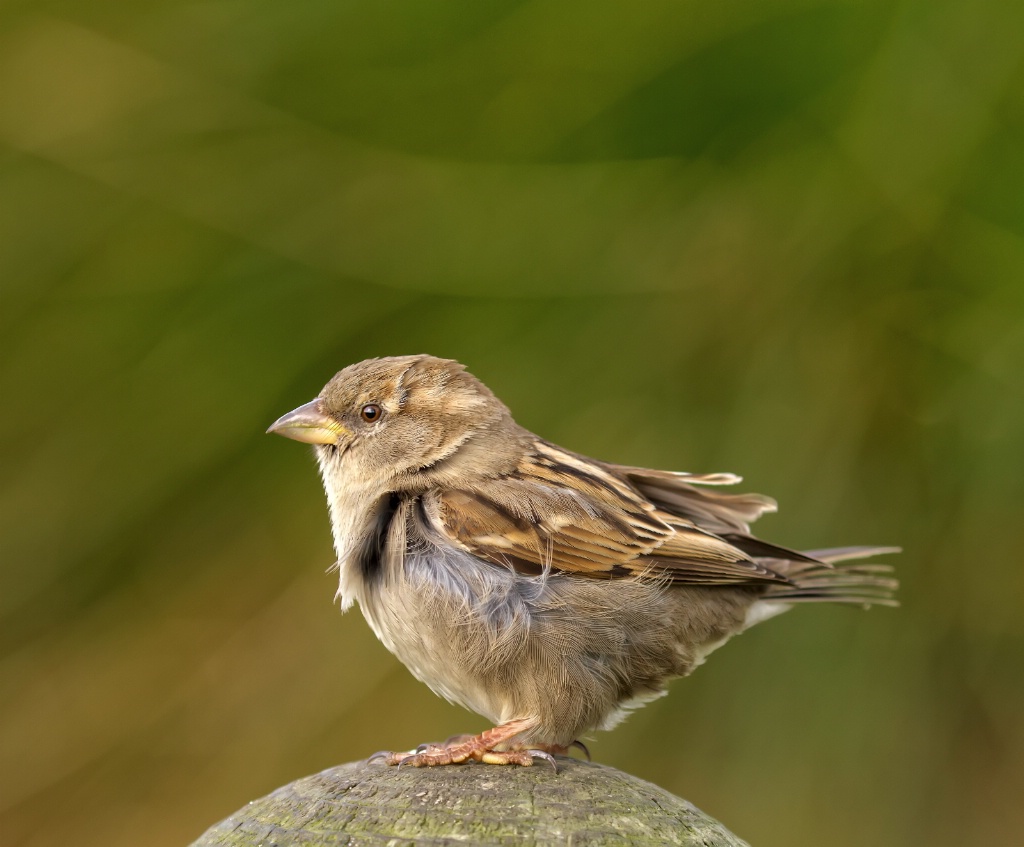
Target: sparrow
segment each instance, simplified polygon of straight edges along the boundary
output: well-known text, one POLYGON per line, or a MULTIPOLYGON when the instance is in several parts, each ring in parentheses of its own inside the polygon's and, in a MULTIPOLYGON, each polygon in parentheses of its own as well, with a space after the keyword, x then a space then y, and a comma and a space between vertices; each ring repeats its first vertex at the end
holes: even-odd
POLYGON ((344 611, 356 603, 379 640, 419 679, 439 695, 487 718, 495 727, 479 734, 376 756, 390 765, 436 766, 470 761, 527 766, 568 752, 586 733, 615 726, 629 711, 663 694, 669 680, 687 675, 732 636, 797 604, 821 601, 891 606, 897 584, 886 565, 849 562, 899 548, 845 547, 800 553, 752 537, 748 525, 777 504, 761 494, 722 493, 717 487, 741 482, 730 473, 691 474, 619 465, 590 458, 553 444, 518 425, 505 405, 459 362, 423 355, 371 359, 348 366, 334 376, 315 399, 278 418, 267 431, 313 445, 328 502, 339 574, 338 598, 344 611))

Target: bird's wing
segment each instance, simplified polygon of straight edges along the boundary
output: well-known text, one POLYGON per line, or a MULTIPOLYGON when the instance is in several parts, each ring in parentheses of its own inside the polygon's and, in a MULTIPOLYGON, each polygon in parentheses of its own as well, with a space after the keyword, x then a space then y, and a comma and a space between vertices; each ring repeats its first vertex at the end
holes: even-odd
POLYGON ((701 528, 687 518, 660 509, 628 481, 605 465, 538 440, 513 473, 457 489, 436 489, 423 499, 425 516, 435 530, 452 543, 485 560, 533 574, 549 570, 599 578, 645 575, 688 584, 786 583, 787 579, 727 540, 701 528))
POLYGON ((685 518, 710 531, 720 534, 749 533, 749 525, 764 514, 776 511, 777 505, 773 499, 764 495, 751 493, 738 494, 707 490, 703 486, 733 485, 742 481, 741 477, 729 473, 703 474, 664 471, 609 464, 611 471, 627 480, 645 497, 658 507, 685 518))
POLYGON ((659 509, 673 516, 687 520, 704 530, 711 532, 753 557, 771 558, 792 562, 811 562, 828 567, 827 563, 810 555, 766 542, 751 535, 749 525, 762 515, 778 510, 775 500, 765 495, 750 493, 736 494, 705 489, 704 486, 732 485, 742 481, 741 477, 728 473, 696 474, 656 470, 617 465, 607 465, 611 472, 624 478, 644 497, 659 509))

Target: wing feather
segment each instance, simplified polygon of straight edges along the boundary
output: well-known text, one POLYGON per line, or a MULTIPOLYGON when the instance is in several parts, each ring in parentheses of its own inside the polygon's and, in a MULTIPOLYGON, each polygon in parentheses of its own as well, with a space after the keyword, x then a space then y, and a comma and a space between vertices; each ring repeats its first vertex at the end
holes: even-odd
POLYGON ((708 530, 717 533, 749 533, 749 526, 763 514, 776 511, 777 505, 774 499, 765 495, 750 493, 736 494, 705 490, 697 486, 736 484, 741 481, 741 477, 731 474, 708 474, 704 475, 662 471, 610 464, 609 468, 633 484, 640 493, 658 507, 676 515, 687 518, 708 530))
MULTIPOLYGON (((768 499, 753 495, 731 495, 732 500, 692 498, 689 492, 697 475, 681 475, 691 482, 674 482, 676 475, 651 472, 607 466, 539 440, 511 474, 475 483, 471 488, 434 490, 424 498, 425 512, 434 528, 450 541, 482 559, 530 574, 553 570, 597 579, 643 575, 686 584, 789 584, 789 579, 749 555, 740 544, 717 534, 692 517, 704 510, 718 517, 712 524, 734 533, 747 531, 742 518, 768 509, 768 499), (647 491, 676 491, 680 485, 685 487, 673 496, 701 506, 667 510, 657 500, 670 504, 672 497, 653 498, 647 491), (632 477, 654 480, 645 488, 632 477)), ((724 484, 737 478, 721 474, 708 477, 703 484, 724 484)))

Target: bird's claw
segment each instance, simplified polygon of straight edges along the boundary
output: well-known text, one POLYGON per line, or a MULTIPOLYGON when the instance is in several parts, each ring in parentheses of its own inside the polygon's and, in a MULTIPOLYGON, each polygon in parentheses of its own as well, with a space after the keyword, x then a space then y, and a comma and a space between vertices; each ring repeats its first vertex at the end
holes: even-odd
POLYGON ((557 764, 555 758, 549 753, 545 751, 537 749, 531 749, 526 751, 531 758, 541 759, 550 764, 554 772, 557 774, 558 770, 557 764))
POLYGON ((592 761, 591 755, 588 748, 584 743, 578 740, 574 740, 569 746, 569 748, 575 747, 582 751, 585 756, 587 761, 590 762, 592 761))
MULTIPOLYGON (((383 750, 375 753, 366 760, 367 764, 372 764, 380 762, 388 766, 398 766, 409 757, 414 755, 418 752, 420 748, 416 750, 408 751, 391 751, 383 750)), ((420 745, 423 747, 428 745, 420 745)))

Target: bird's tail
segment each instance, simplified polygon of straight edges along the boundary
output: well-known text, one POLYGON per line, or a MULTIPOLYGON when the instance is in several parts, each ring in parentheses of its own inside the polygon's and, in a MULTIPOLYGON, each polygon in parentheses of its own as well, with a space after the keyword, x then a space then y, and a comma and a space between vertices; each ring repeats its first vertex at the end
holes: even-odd
POLYGON ((899 584, 897 579, 891 576, 893 568, 887 564, 848 562, 878 555, 901 552, 899 547, 877 547, 857 546, 803 552, 806 560, 787 562, 785 569, 780 568, 777 560, 770 564, 786 576, 790 584, 772 584, 762 596, 762 600, 788 603, 801 602, 830 602, 893 606, 900 605, 894 596, 899 584))

